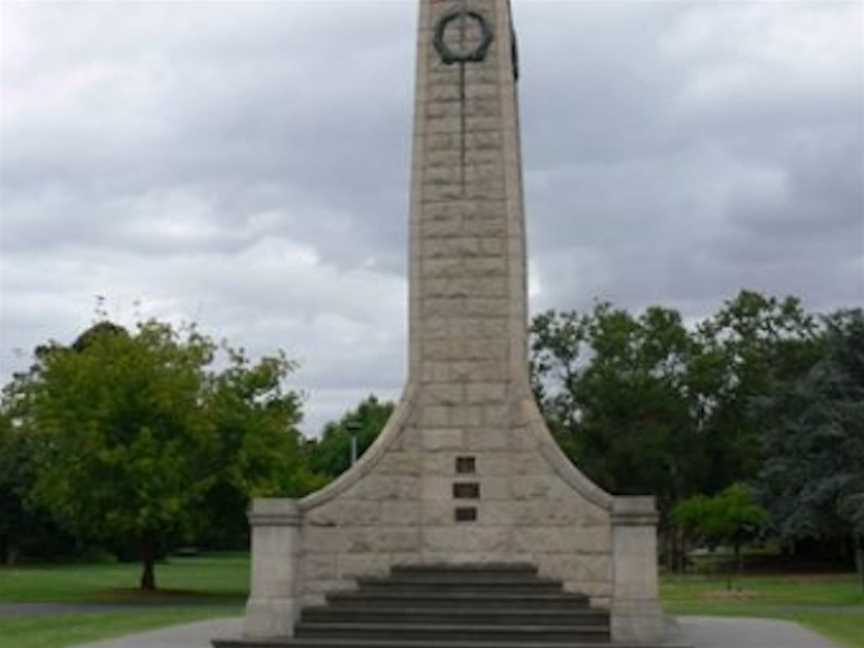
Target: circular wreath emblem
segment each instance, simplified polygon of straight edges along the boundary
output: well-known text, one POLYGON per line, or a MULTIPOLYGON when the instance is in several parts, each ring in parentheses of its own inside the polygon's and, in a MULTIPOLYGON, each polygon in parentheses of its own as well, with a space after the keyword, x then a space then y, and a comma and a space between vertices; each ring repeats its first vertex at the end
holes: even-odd
POLYGON ((435 28, 434 41, 434 46, 445 64, 472 62, 480 62, 484 60, 493 39, 493 34, 485 18, 480 14, 473 11, 462 10, 446 14, 440 18, 435 28), (479 27, 481 34, 480 43, 472 48, 461 51, 455 51, 445 42, 445 37, 448 30, 458 20, 462 20, 468 23, 473 23, 479 27))

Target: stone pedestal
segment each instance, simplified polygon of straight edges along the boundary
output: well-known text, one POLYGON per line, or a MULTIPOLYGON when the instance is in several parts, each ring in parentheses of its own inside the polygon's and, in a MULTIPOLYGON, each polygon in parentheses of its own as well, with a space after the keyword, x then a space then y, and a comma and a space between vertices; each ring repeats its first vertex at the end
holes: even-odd
POLYGON ((613 640, 619 642, 656 642, 662 639, 665 633, 665 620, 659 603, 656 528, 658 518, 653 497, 616 497, 613 502, 612 523, 613 580, 612 623, 611 629, 613 640))
POLYGON ((295 621, 299 613, 296 594, 300 549, 300 532, 301 518, 296 501, 291 499, 256 499, 248 516, 252 531, 252 567, 250 596, 247 605, 243 630, 245 637, 258 638, 278 636, 292 636, 295 621))

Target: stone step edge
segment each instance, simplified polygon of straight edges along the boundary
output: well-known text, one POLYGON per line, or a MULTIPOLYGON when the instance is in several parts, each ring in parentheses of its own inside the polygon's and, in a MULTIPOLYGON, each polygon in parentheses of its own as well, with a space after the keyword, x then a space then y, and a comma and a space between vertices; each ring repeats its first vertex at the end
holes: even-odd
POLYGON ((652 643, 612 642, 592 642, 569 641, 564 642, 502 641, 444 640, 439 639, 429 640, 344 639, 274 637, 265 639, 250 639, 244 638, 211 640, 214 648, 392 648, 694 648, 692 645, 674 642, 652 643))
POLYGON ((381 584, 400 583, 414 584, 418 583, 427 584, 441 582, 459 584, 492 583, 496 584, 501 583, 516 584, 562 585, 562 581, 558 579, 539 576, 535 574, 510 574, 506 573, 494 574, 446 574, 429 572, 425 574, 413 576, 403 574, 383 576, 362 576, 355 579, 359 583, 381 584))
POLYGON ((344 622, 323 622, 307 621, 296 624, 297 630, 302 631, 313 629, 317 631, 330 630, 348 631, 353 630, 373 631, 428 632, 440 633, 445 632, 456 632, 463 633, 467 631, 480 633, 487 632, 506 632, 539 634, 550 632, 609 633, 609 626, 589 624, 581 625, 498 624, 480 624, 469 626, 458 624, 438 624, 420 623, 416 624, 368 623, 344 622))
POLYGON ((386 578, 358 578, 356 581, 358 589, 371 588, 378 589, 391 587, 404 589, 413 588, 426 588, 434 590, 447 587, 455 589, 460 588, 469 589, 473 587, 517 587, 523 589, 561 589, 563 585, 562 581, 550 580, 543 580, 536 578, 530 580, 526 579, 520 581, 489 578, 461 579, 430 578, 425 580, 386 578))
MULTIPOLYGON (((587 603, 589 599, 586 595, 569 592, 556 592, 552 593, 542 592, 511 593, 507 592, 431 592, 422 590, 413 593, 415 599, 450 601, 460 600, 465 601, 480 599, 487 601, 499 600, 504 601, 511 601, 554 602, 587 603)), ((408 592, 402 591, 397 592, 377 591, 372 592, 360 590, 343 590, 325 594, 328 600, 362 599, 377 600, 412 600, 408 592)))
POLYGON ((538 570, 537 566, 531 563, 512 563, 504 562, 498 563, 490 562, 488 563, 434 563, 412 564, 396 564, 391 568, 391 572, 416 572, 420 573, 431 572, 435 573, 446 572, 483 572, 524 573, 528 572, 536 574, 538 570))
MULTIPOLYGON (((323 605, 303 607, 302 613, 316 614, 327 613, 350 614, 378 614, 390 616, 430 615, 466 616, 510 615, 521 613, 510 607, 468 609, 458 608, 450 610, 432 607, 371 608, 362 606, 352 607, 347 605, 338 607, 323 605)), ((535 616, 563 617, 580 616, 610 616, 608 609, 584 607, 586 608, 560 609, 541 609, 526 611, 521 614, 535 616)))

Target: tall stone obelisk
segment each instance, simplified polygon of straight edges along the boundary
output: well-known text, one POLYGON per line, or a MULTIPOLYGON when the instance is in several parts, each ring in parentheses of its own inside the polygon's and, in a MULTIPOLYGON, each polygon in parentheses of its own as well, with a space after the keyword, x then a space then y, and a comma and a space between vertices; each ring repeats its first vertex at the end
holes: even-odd
POLYGON ((253 579, 244 632, 250 637, 290 635, 300 606, 320 604, 329 591, 352 587, 356 577, 386 574, 394 564, 530 562, 543 574, 563 580, 566 589, 587 593, 594 605, 611 607, 614 639, 655 640, 663 630, 657 596, 654 498, 615 498, 595 486, 566 459, 550 435, 534 401, 528 378, 526 252, 518 108, 516 47, 509 0, 420 0, 410 222, 409 375, 403 398, 378 440, 352 469, 324 489, 301 500, 257 500, 249 517, 253 527, 253 579))
POLYGON ((433 445, 437 429, 448 430, 451 437, 460 436, 463 448, 504 446, 510 414, 507 406, 527 396, 526 295, 526 258, 516 77, 516 51, 508 3, 491 0, 452 0, 422 3, 418 44, 411 220, 410 333, 410 381, 420 385, 419 421, 433 445))

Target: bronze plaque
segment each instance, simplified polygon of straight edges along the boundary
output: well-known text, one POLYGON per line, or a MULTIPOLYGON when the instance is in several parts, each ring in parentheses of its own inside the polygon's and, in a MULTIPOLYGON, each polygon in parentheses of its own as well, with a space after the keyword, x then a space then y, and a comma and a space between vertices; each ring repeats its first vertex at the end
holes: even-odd
POLYGON ((480 496, 480 487, 479 483, 473 482, 465 482, 461 483, 453 483, 453 497, 459 499, 478 499, 480 496))
POLYGON ((460 522, 469 522, 477 520, 477 509, 474 507, 461 507, 455 509, 455 521, 460 522))
POLYGON ((459 456, 461 457, 456 457, 455 468, 457 474, 472 474, 476 473, 476 461, 475 457, 465 456, 459 456))

